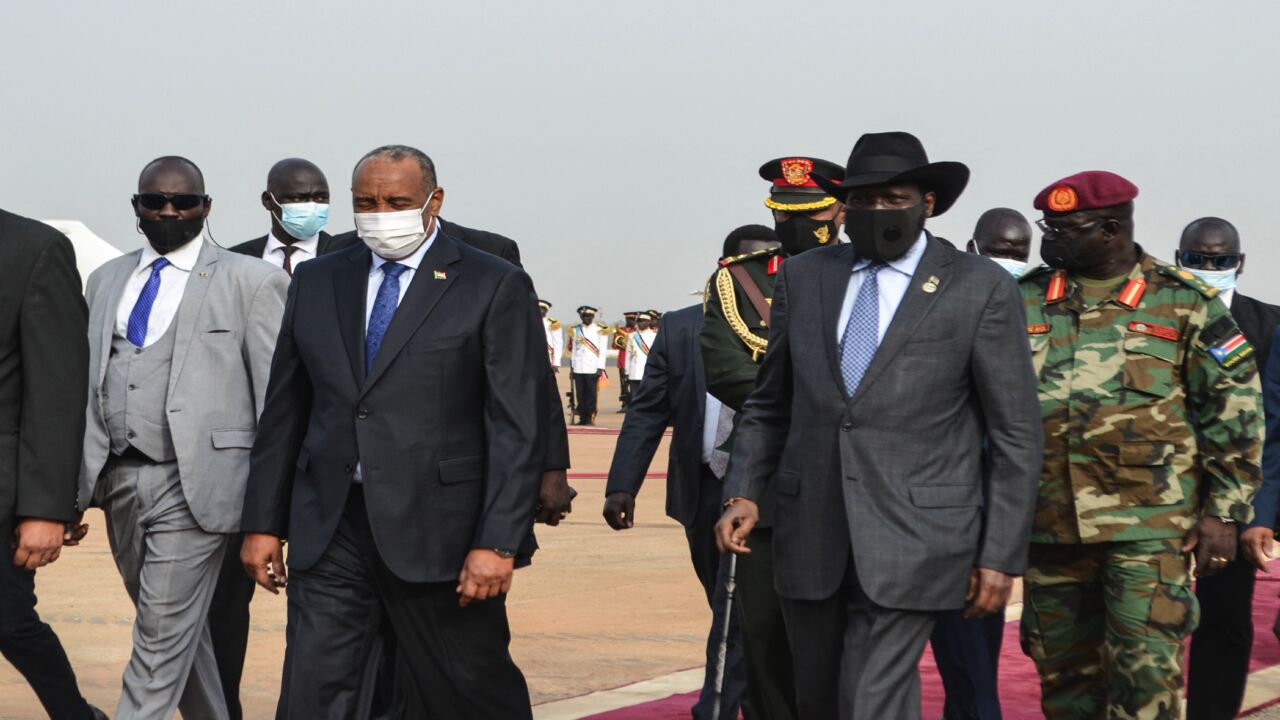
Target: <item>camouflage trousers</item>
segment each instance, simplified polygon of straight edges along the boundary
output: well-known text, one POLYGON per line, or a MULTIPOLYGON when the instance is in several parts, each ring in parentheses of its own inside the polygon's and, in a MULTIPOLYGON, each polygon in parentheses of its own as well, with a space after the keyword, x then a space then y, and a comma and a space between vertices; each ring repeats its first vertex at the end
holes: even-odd
POLYGON ((1180 552, 1181 539, 1089 544, 1033 544, 1025 580, 1021 640, 1023 651, 1035 661, 1041 680, 1043 713, 1048 720, 1117 718, 1151 720, 1179 720, 1183 674, 1181 665, 1184 642, 1199 621, 1199 606, 1190 586, 1189 558, 1180 552))

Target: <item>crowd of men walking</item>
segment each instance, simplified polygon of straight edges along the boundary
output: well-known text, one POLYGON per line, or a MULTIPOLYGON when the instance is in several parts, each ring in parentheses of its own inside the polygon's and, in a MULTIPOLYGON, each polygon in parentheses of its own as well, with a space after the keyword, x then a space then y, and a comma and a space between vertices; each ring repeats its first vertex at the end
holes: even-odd
POLYGON ((0 210, 0 532, 12 534, 11 562, 0 563, 0 648, 55 718, 105 718, 84 700, 57 637, 35 612, 34 572, 86 537, 85 509, 102 508, 111 551, 137 615, 117 718, 237 718, 253 591, 288 592, 287 643, 277 717, 530 718, 528 687, 508 651, 507 592, 536 549, 534 522, 557 525, 571 509, 567 427, 554 376, 568 353, 575 423, 593 424, 610 348, 616 350, 625 418, 609 475, 603 517, 617 531, 633 527, 636 497, 666 427, 673 426, 666 511, 685 528, 693 565, 712 611, 705 684, 694 718, 919 718, 918 661, 931 641, 947 691, 946 718, 999 718, 997 678, 1004 613, 1016 577, 1024 578, 1022 647, 1041 673, 1042 709, 1048 718, 1180 717, 1184 642, 1192 632, 1188 717, 1234 717, 1248 672, 1254 568, 1267 569, 1280 499, 1280 309, 1234 292, 1245 259, 1235 227, 1218 217, 1192 221, 1171 264, 1147 254, 1134 237, 1135 184, 1111 172, 1087 171, 1050 183, 1035 198, 1044 265, 1030 264, 1031 225, 1013 209, 984 212, 963 251, 926 228, 962 196, 970 170, 958 162, 931 162, 915 136, 893 132, 860 137, 845 165, 792 155, 762 165, 774 227, 747 224, 727 235, 702 303, 667 313, 628 312, 619 328, 597 323, 598 308, 583 305, 572 329, 550 318, 510 239, 443 220, 444 193, 430 157, 409 146, 380 146, 356 162, 351 181, 356 230, 328 235, 329 180, 313 163, 290 158, 272 167, 262 196, 270 233, 226 250, 207 237, 212 198, 195 163, 172 155, 144 165, 132 203, 146 246, 97 268, 82 293, 71 243, 50 227, 0 210))

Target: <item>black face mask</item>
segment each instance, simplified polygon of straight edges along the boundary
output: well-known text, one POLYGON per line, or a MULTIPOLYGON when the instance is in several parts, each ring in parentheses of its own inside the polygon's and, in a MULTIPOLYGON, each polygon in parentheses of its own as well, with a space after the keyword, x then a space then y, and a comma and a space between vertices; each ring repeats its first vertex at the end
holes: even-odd
POLYGON ((156 252, 164 255, 187 244, 200 233, 205 221, 204 217, 198 216, 190 219, 176 218, 160 219, 154 220, 139 218, 138 223, 139 230, 147 237, 149 243, 156 252))
POLYGON ((1074 252, 1071 244, 1056 239, 1052 240, 1043 236, 1040 246, 1040 252, 1042 260, 1051 267, 1065 270, 1069 272, 1077 272, 1084 269, 1084 265, 1074 252))
POLYGON ((845 233, 849 237, 858 257, 877 262, 891 261, 904 255, 915 242, 923 229, 925 217, 923 202, 910 207, 899 209, 847 209, 845 219, 845 233))
POLYGON ((836 238, 838 233, 834 220, 821 221, 802 215, 793 215, 786 220, 775 223, 776 234, 786 256, 792 256, 828 244, 836 238))

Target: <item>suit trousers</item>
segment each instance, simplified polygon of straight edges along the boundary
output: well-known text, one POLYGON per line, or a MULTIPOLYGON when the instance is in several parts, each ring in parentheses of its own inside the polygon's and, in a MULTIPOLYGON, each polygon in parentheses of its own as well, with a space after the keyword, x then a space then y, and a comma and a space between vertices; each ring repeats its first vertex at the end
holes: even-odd
MULTIPOLYGON (((737 720, 745 689, 745 667, 739 618, 732 608, 736 594, 734 566, 730 556, 721 554, 715 541, 714 528, 720 516, 722 483, 704 463, 700 473, 699 507, 691 525, 685 529, 693 566, 706 595, 712 614, 712 621, 707 640, 704 683, 697 702, 692 709, 693 720, 737 720)), ((746 719, 753 720, 755 716, 748 709, 746 719)))
POLYGON ((1197 579, 1195 591, 1201 607, 1200 626, 1193 632, 1189 656, 1187 687, 1187 720, 1226 720, 1235 717, 1243 704, 1253 641, 1252 603, 1257 569, 1240 553, 1223 571, 1215 575, 1197 579))
POLYGON ((572 379, 574 383, 576 407, 579 420, 577 424, 581 425, 594 423, 597 410, 598 382, 598 373, 572 373, 572 379))
POLYGON ((920 682, 918 665, 935 622, 935 613, 885 608, 874 603, 863 591, 851 560, 842 585, 833 597, 815 601, 781 598, 794 659, 797 704, 799 720, 884 720, 920 720, 920 682))
POLYGON ((510 635, 503 596, 459 608, 455 582, 411 583, 400 579, 382 562, 372 536, 362 488, 354 483, 329 547, 314 566, 289 573, 285 671, 277 718, 301 719, 327 718, 368 719, 379 662, 372 658, 382 653, 383 624, 389 624, 396 638, 396 684, 403 701, 403 718, 453 720, 532 717, 526 681, 509 653, 510 635))
POLYGON ((736 562, 736 608, 741 622, 746 674, 746 698, 743 704, 745 714, 769 720, 789 720, 796 717, 796 687, 793 676, 792 649, 776 589, 773 568, 773 529, 757 527, 747 538, 751 554, 739 556, 736 562))
POLYGON ((49 717, 56 720, 93 719, 92 711, 79 690, 76 678, 62 645, 53 630, 41 620, 35 609, 34 572, 13 566, 13 548, 7 548, 6 552, 0 553, 0 652, 28 682, 49 717))
POLYGON ((940 611, 930 639, 935 661, 945 690, 944 720, 1000 720, 1002 716, 997 686, 999 657, 1001 651, 1005 621, 1003 611, 985 618, 965 619, 963 609, 940 611))
POLYGON ((240 720, 243 716, 239 693, 250 626, 250 605, 256 584, 246 573, 240 559, 240 551, 243 540, 242 533, 230 537, 209 611, 208 620, 218 672, 230 720, 240 720))
POLYGON ((227 543, 227 535, 202 531, 191 513, 184 496, 176 462, 156 463, 115 459, 109 462, 98 485, 96 503, 104 509, 111 550, 136 612, 133 634, 134 649, 123 675, 123 690, 116 713, 117 720, 140 718, 169 720, 179 708, 188 720, 222 720, 228 717, 214 657, 207 616, 227 543))

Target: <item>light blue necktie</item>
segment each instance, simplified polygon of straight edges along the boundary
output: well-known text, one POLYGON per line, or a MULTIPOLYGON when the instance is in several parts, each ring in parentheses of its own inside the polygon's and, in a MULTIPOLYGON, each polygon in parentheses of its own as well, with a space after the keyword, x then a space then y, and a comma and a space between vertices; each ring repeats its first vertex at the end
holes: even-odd
POLYGON ((128 320, 126 337, 129 342, 139 348, 144 347, 151 311, 159 291, 161 280, 161 270, 171 263, 165 257, 159 257, 151 265, 151 272, 131 312, 128 320))
POLYGON ((843 334, 840 350, 840 365, 846 391, 850 397, 854 395, 875 355, 879 342, 879 299, 877 273, 885 267, 885 263, 874 263, 864 268, 865 274, 843 334))
POLYGON ((381 344, 398 306, 400 291, 400 276, 408 267, 391 261, 382 265, 384 277, 378 290, 368 324, 366 335, 366 373, 370 372, 381 344))

